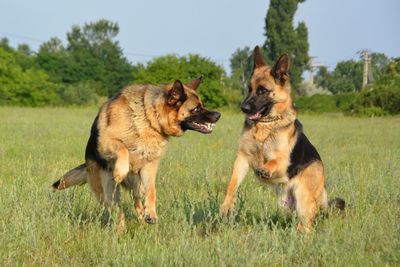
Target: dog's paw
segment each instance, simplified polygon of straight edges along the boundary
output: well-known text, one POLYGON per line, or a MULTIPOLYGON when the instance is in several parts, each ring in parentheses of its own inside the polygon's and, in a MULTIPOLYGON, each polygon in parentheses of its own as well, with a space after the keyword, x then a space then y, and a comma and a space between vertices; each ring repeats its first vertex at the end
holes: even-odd
POLYGON ((120 183, 125 179, 128 174, 129 170, 129 164, 119 164, 115 166, 113 173, 113 177, 116 183, 120 183))
POLYGON ((272 178, 270 172, 267 170, 261 168, 258 168, 254 169, 254 172, 256 176, 263 180, 268 180, 272 178))
POLYGON ((116 229, 118 234, 122 234, 126 233, 127 229, 125 220, 125 216, 124 212, 119 212, 118 217, 118 223, 116 229))
POLYGON ((229 213, 233 210, 233 204, 229 203, 223 203, 220 207, 220 217, 225 218, 223 217, 228 217, 229 213))
POLYGON ((230 209, 228 209, 230 208, 226 206, 228 205, 221 205, 220 208, 220 217, 226 217, 228 214, 230 209))
POLYGON ((156 224, 157 222, 157 218, 156 216, 152 216, 148 214, 146 216, 145 214, 144 221, 148 224, 156 224))

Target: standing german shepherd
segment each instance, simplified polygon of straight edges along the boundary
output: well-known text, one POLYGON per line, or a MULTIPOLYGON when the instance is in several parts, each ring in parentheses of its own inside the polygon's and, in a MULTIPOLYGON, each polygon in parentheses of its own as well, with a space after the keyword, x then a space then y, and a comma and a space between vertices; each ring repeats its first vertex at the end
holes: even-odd
MULTIPOLYGON (((186 130, 193 130, 203 133, 211 133, 214 125, 220 117, 220 113, 205 109, 196 91, 203 78, 200 77, 186 85, 177 80, 173 84, 164 86, 142 85, 133 85, 127 87, 103 105, 93 123, 85 154, 85 163, 69 171, 59 180, 52 184, 54 188, 61 190, 71 186, 88 182, 98 201, 108 208, 119 202, 120 196, 120 185, 130 191, 134 199, 134 206, 140 218, 144 218, 147 223, 151 224, 156 223, 157 218, 155 202, 156 198, 155 179, 160 159, 164 154, 170 136, 182 136, 186 130), (141 205, 143 194, 145 194, 145 206, 141 205)), ((124 215, 120 212, 121 220, 122 225, 124 215)))
MULTIPOLYGON (((248 95, 242 103, 241 108, 246 115, 244 127, 241 135, 238 153, 235 161, 233 173, 228 187, 225 199, 221 207, 221 214, 225 215, 234 207, 235 195, 250 166, 260 180, 276 188, 280 204, 288 210, 295 208, 300 219, 299 229, 309 233, 312 226, 313 220, 319 208, 328 209, 327 194, 324 187, 324 168, 320 157, 317 151, 304 134, 300 122, 296 119, 297 113, 293 106, 291 96, 291 87, 288 74, 289 66, 289 58, 286 54, 281 56, 273 68, 266 65, 258 47, 254 49, 253 57, 254 61, 254 68, 250 82, 248 95)), ((340 199, 335 199, 335 205, 344 209, 344 201, 340 199)))

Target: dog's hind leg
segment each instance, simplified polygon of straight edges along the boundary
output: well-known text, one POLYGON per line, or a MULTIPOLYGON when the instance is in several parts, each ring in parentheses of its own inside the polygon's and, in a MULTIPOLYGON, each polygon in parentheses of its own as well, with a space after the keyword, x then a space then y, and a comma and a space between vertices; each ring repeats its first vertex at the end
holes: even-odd
POLYGON ((318 200, 318 206, 319 206, 323 213, 323 214, 327 215, 329 206, 328 205, 328 201, 326 189, 324 188, 321 195, 320 196, 318 200))
POLYGON ((101 181, 103 189, 103 205, 108 209, 110 213, 112 212, 115 207, 118 211, 117 226, 117 232, 122 233, 126 231, 125 214, 119 206, 120 200, 120 185, 114 180, 112 175, 109 171, 105 170, 100 170, 101 181))
POLYGON ((157 222, 156 205, 156 195, 155 180, 158 168, 159 159, 153 161, 146 164, 140 171, 140 177, 143 183, 146 196, 145 197, 145 221, 149 224, 153 224, 157 222))
POLYGON ((101 180, 101 178, 100 174, 101 168, 96 162, 92 161, 87 161, 87 175, 88 173, 87 179, 88 183, 97 200, 102 204, 104 203, 104 192, 101 180))
POLYGON ((297 177, 293 178, 294 179, 293 195, 295 199, 296 203, 296 210, 299 217, 300 221, 298 228, 299 230, 307 233, 311 231, 312 225, 315 217, 321 206, 326 203, 326 195, 324 187, 324 173, 322 163, 319 161, 315 161, 300 173, 297 177))
MULTIPOLYGON (((120 192, 119 185, 112 179, 112 175, 109 171, 102 169, 96 162, 89 161, 87 165, 88 178, 88 182, 92 191, 99 202, 111 213, 112 208, 119 203, 120 197, 120 192)), ((117 232, 124 232, 125 228, 125 214, 120 210, 118 214, 117 232)))
POLYGON ((106 208, 110 210, 110 214, 115 206, 118 210, 117 229, 117 233, 122 233, 126 231, 125 213, 121 210, 119 206, 120 200, 120 185, 114 180, 112 175, 109 171, 105 170, 101 170, 100 173, 103 190, 103 197, 104 195, 103 203, 106 208))
POLYGON ((317 205, 316 201, 310 193, 309 190, 302 185, 299 185, 294 192, 294 196, 296 203, 296 208, 297 214, 300 220, 298 226, 298 230, 302 232, 309 233, 311 230, 314 218, 317 212, 317 205))
POLYGON ((120 187, 113 178, 112 174, 109 171, 101 169, 100 172, 101 182, 103 190, 103 200, 102 198, 103 203, 106 208, 112 208, 114 205, 119 204, 120 198, 120 187))
POLYGON ((144 218, 144 207, 142 203, 142 199, 144 195, 144 186, 142 181, 139 175, 135 174, 134 174, 130 172, 127 177, 122 183, 123 186, 129 189, 130 197, 131 195, 133 202, 134 200, 134 210, 136 211, 137 215, 140 220, 144 218))

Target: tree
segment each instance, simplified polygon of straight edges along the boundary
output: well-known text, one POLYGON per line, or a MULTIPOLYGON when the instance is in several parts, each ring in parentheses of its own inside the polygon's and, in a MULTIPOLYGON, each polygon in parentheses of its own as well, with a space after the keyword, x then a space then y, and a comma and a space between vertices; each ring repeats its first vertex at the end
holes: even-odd
POLYGON ((72 27, 71 31, 67 33, 68 44, 64 47, 61 41, 57 38, 53 38, 49 41, 41 45, 38 53, 37 60, 40 67, 46 70, 55 81, 67 84, 78 84, 83 82, 92 81, 99 85, 96 93, 100 95, 106 95, 110 96, 129 83, 132 78, 132 66, 124 56, 118 42, 115 39, 119 32, 118 24, 107 20, 99 20, 99 21, 85 24, 81 27, 76 25, 72 27))
POLYGON ((60 39, 56 38, 51 38, 50 40, 44 43, 40 46, 37 54, 36 61, 39 67, 47 72, 53 81, 63 83, 70 84, 78 82, 77 75, 73 70, 73 60, 67 52, 60 39))
POLYGON ((309 50, 308 37, 308 31, 304 22, 300 22, 296 29, 294 28, 293 23, 298 4, 304 2, 304 0, 271 0, 265 21, 265 32, 266 40, 263 47, 266 52, 268 62, 272 64, 278 59, 281 54, 286 53, 290 55, 292 62, 290 72, 291 79, 293 87, 296 88, 302 80, 302 73, 307 69, 307 65, 309 61, 308 50, 309 50))
POLYGON ((5 105, 39 106, 60 104, 60 99, 57 93, 57 85, 53 83, 49 80, 48 76, 44 71, 33 68, 25 70, 19 65, 13 53, 7 51, 0 47, 0 104, 5 105))
POLYGON ((185 83, 202 75, 204 76, 203 81, 199 88, 199 92, 205 104, 211 107, 219 107, 227 104, 224 94, 221 79, 224 75, 224 71, 221 66, 220 66, 208 59, 195 54, 191 54, 185 57, 181 57, 174 55, 169 55, 158 57, 152 60, 145 65, 141 64, 135 65, 133 73, 134 83, 150 83, 154 84, 167 83, 171 83, 178 79, 185 83))
POLYGON ((68 43, 67 50, 73 58, 75 63, 73 66, 78 75, 79 72, 78 80, 81 81, 91 80, 102 83, 108 95, 112 95, 123 87, 132 79, 131 75, 132 67, 124 56, 118 42, 114 40, 120 31, 117 23, 102 19, 96 22, 84 24, 82 28, 78 26, 73 26, 71 31, 67 35, 68 43))
POLYGON ((0 39, 0 48, 1 48, 6 51, 9 52, 14 52, 14 49, 9 45, 9 41, 8 38, 4 37, 0 39))
POLYGON ((386 66, 388 66, 391 62, 391 60, 383 53, 378 53, 374 52, 370 54, 371 64, 371 68, 373 76, 375 80, 379 80, 384 74, 384 70, 386 66))
MULTIPOLYGON (((326 67, 320 67, 316 76, 315 77, 315 82, 320 86, 327 89, 335 94, 341 93, 352 92, 356 92, 361 91, 362 87, 363 67, 363 59, 361 56, 358 60, 347 60, 338 62, 333 71, 330 73, 326 67)), ((370 54, 371 61, 370 65, 374 79, 375 81, 379 80, 384 77, 387 66, 389 66, 392 61, 383 53, 376 53, 374 52, 370 54)))
POLYGON ((252 59, 251 61, 252 50, 247 46, 242 49, 238 48, 232 55, 230 59, 231 75, 231 87, 240 91, 243 96, 246 94, 247 90, 248 81, 251 74, 252 68, 252 59))
POLYGON ((391 59, 388 64, 382 68, 380 78, 370 85, 365 88, 358 94, 354 103, 350 106, 350 110, 355 113, 371 116, 376 116, 390 114, 400 114, 400 58, 391 59))
POLYGON ((315 81, 317 85, 326 89, 335 94, 353 92, 360 91, 362 86, 363 64, 361 61, 347 60, 345 61, 338 62, 333 71, 330 73, 326 67, 320 67, 316 76, 315 77, 315 81))
POLYGON ((330 85, 332 81, 332 77, 331 74, 326 66, 319 66, 318 69, 317 73, 314 78, 315 83, 319 86, 325 89, 329 90, 330 85))

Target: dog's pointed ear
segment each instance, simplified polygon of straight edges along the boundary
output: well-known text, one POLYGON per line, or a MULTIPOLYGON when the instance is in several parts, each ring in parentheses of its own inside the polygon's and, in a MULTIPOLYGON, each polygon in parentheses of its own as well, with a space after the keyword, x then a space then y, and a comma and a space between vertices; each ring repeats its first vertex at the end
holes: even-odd
POLYGON ((284 81, 289 77, 288 74, 289 70, 290 62, 288 54, 282 54, 276 63, 272 71, 272 75, 277 79, 283 82, 284 81))
POLYGON ((187 88, 188 87, 194 90, 198 90, 197 89, 202 81, 204 77, 202 74, 201 76, 200 76, 196 79, 191 81, 187 84, 187 88))
POLYGON ((172 86, 168 93, 168 98, 167 103, 170 105, 175 105, 179 102, 183 102, 186 98, 186 93, 185 95, 184 87, 181 81, 180 80, 176 80, 172 86))
POLYGON ((262 54, 258 45, 254 49, 253 53, 254 67, 255 68, 261 67, 266 65, 262 54))

